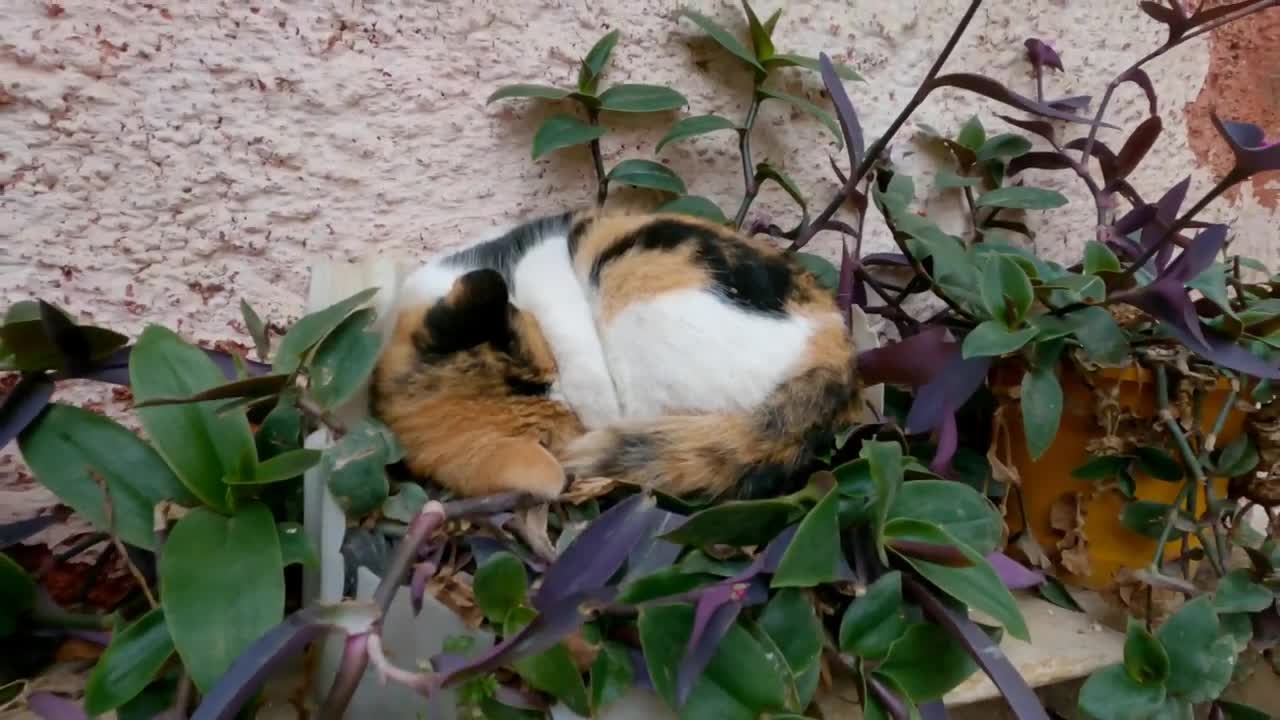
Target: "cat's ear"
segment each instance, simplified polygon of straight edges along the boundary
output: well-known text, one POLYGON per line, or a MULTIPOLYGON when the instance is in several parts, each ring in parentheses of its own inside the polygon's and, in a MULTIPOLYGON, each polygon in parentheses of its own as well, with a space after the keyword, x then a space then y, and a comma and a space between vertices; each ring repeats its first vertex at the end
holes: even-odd
POLYGON ((469 272, 456 280, 448 293, 428 310, 425 321, 431 351, 443 353, 465 350, 490 341, 505 346, 511 339, 511 317, 508 287, 502 275, 494 270, 482 269, 469 272))

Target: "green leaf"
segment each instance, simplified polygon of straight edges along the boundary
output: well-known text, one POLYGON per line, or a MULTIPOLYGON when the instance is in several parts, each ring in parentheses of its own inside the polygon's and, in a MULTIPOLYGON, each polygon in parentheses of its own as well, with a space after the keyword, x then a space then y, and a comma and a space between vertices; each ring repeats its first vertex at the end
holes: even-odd
POLYGON ((982 163, 994 160, 1008 160, 1025 154, 1031 150, 1032 144, 1028 139, 1019 135, 1008 133, 1001 133, 988 139, 976 150, 978 163, 982 163))
POLYGON ((860 457, 867 459, 871 477, 875 488, 875 520, 872 530, 881 558, 885 559, 883 541, 890 510, 894 503, 897 494, 904 484, 902 450, 901 446, 894 442, 875 441, 864 443, 860 451, 860 457))
POLYGON ((20 453, 39 482, 99 530, 116 533, 127 544, 148 550, 154 547, 154 505, 169 499, 187 506, 198 503, 157 452, 131 431, 110 419, 76 407, 53 403, 19 438, 20 453), (98 479, 104 482, 111 501, 111 526, 108 526, 104 503, 104 490, 98 479))
POLYGON ((617 112, 646 113, 666 111, 678 109, 688 104, 687 98, 680 93, 669 87, 641 84, 618 84, 612 86, 599 95, 601 109, 617 112))
POLYGON ((900 571, 893 570, 882 576, 869 586, 865 594, 851 603, 843 616, 839 630, 839 647, 842 652, 851 653, 866 659, 879 660, 887 655, 891 647, 907 630, 908 624, 904 611, 900 571))
POLYGON ((257 354, 260 360, 267 361, 270 355, 270 337, 266 325, 257 313, 246 300, 242 299, 240 307, 243 320, 247 330, 253 340, 257 354))
POLYGON ((1097 362, 1110 365, 1123 364, 1129 353, 1129 345, 1124 332, 1110 313, 1099 307, 1090 307, 1068 314, 1066 318, 1073 328, 1074 335, 1091 359, 1097 362))
POLYGON ((596 717, 600 717, 601 711, 620 699, 631 689, 634 675, 630 657, 624 646, 611 642, 605 642, 590 669, 590 685, 591 707, 596 717))
POLYGON ((227 477, 228 484, 269 484, 298 478, 321 461, 323 454, 321 450, 307 449, 296 449, 281 453, 262 463, 251 467, 252 474, 248 478, 233 474, 227 477))
MULTIPOLYGON (((21 371, 66 370, 63 354, 50 338, 40 317, 40 305, 33 301, 22 301, 10 307, 4 322, 0 327, 0 369, 21 371)), ((89 360, 101 360, 129 342, 127 337, 113 331, 89 325, 80 325, 60 308, 54 307, 54 311, 66 319, 67 324, 78 328, 88 347, 89 360)))
POLYGON ((1270 607, 1276 599, 1271 590, 1253 580, 1248 570, 1238 569, 1229 573, 1220 580, 1214 595, 1213 608, 1219 613, 1258 613, 1270 607))
POLYGON ((780 185, 787 194, 795 201, 802 211, 807 211, 807 201, 795 183, 785 172, 766 161, 756 165, 756 175, 763 180, 772 180, 780 185))
POLYGON ((885 529, 886 538, 915 540, 932 544, 955 546, 973 564, 969 567, 959 568, 944 566, 901 555, 921 575, 952 597, 971 607, 986 613, 1001 623, 1010 634, 1019 639, 1029 642, 1029 630, 1011 594, 985 559, 973 549, 958 540, 943 528, 927 522, 904 518, 897 518, 889 521, 885 529))
POLYGON ((996 551, 1003 537, 1003 522, 999 512, 989 500, 971 487, 954 481, 921 479, 905 482, 899 487, 888 513, 888 519, 904 518, 928 522, 946 529, 953 536, 984 556, 996 551))
POLYGON ((531 98, 557 100, 568 97, 572 91, 556 87, 534 84, 514 84, 501 87, 492 93, 486 100, 486 105, 501 99, 516 98, 531 98))
POLYGON ((683 139, 722 130, 736 130, 737 126, 734 122, 726 118, 711 114, 683 118, 672 126, 656 145, 655 152, 660 152, 665 145, 683 139))
POLYGON ((576 118, 565 114, 556 114, 547 118, 535 134, 532 147, 532 156, 534 160, 550 152, 569 147, 585 144, 604 136, 606 132, 604 128, 587 124, 576 118))
POLYGON ((760 21, 747 0, 743 0, 743 6, 748 19, 748 25, 755 56, 760 61, 765 61, 774 55, 775 49, 771 37, 771 33, 760 21))
POLYGON ((701 586, 710 584, 718 580, 718 576, 701 570, 689 569, 682 566, 665 568, 627 582, 622 588, 617 598, 617 602, 628 605, 637 605, 663 598, 688 592, 701 586))
POLYGON ((875 670, 893 678, 913 703, 921 703, 942 698, 948 692, 956 687, 976 671, 977 667, 964 648, 939 627, 930 623, 915 623, 910 625, 900 639, 893 644, 883 662, 875 670))
POLYGON ((490 556, 475 572, 473 586, 476 604, 492 623, 501 625, 512 610, 524 603, 528 586, 527 574, 523 562, 507 551, 499 551, 490 556))
POLYGON ((297 449, 302 445, 302 415, 296 404, 297 390, 287 390, 281 396, 275 408, 264 418, 255 435, 255 443, 260 461, 268 460, 282 453, 297 449))
POLYGON ((753 52, 747 48, 733 35, 714 21, 702 14, 686 8, 678 10, 677 16, 685 16, 691 20, 727 51, 762 73, 766 72, 765 68, 757 61, 753 52))
POLYGON ((1059 429, 1064 403, 1063 391, 1056 372, 1056 365, 1032 367, 1023 377, 1021 387, 1021 397, 1031 401, 1021 403, 1025 438, 1031 458, 1036 461, 1051 447, 1059 429))
POLYGON ((156 608, 148 612, 114 635, 108 648, 98 660, 88 678, 85 689, 84 706, 87 714, 95 716, 107 713, 125 704, 142 692, 173 653, 174 646, 161 608, 156 608))
POLYGON ((788 104, 797 109, 814 117, 827 127, 835 138, 838 147, 843 147, 843 138, 841 129, 835 118, 829 113, 808 100, 770 89, 761 87, 756 90, 763 98, 775 99, 788 104))
POLYGON ((382 505, 389 493, 389 484, 384 467, 399 460, 402 452, 394 435, 384 425, 370 418, 364 418, 354 425, 335 443, 324 450, 323 464, 328 473, 328 486, 349 517, 361 517, 382 505))
POLYGON ((312 398, 325 410, 336 409, 351 399, 364 384, 375 366, 381 346, 382 340, 379 334, 366 329, 377 313, 372 309, 362 309, 345 318, 317 347, 309 369, 309 388, 312 398))
POLYGON ((36 583, 27 572, 7 555, 0 553, 0 639, 13 634, 20 624, 25 625, 25 615, 34 608, 36 599, 36 583))
POLYGON ((684 195, 665 203, 657 208, 655 212, 676 213, 690 215, 723 224, 728 221, 722 210, 713 202, 703 196, 684 195))
POLYGON ((378 288, 368 288, 330 306, 304 316, 290 327, 277 350, 273 365, 273 371, 277 373, 292 373, 300 366, 307 354, 331 332, 352 312, 369 301, 376 295, 378 288))
POLYGON ((276 526, 269 509, 258 502, 241 507, 232 518, 223 517, 205 508, 193 509, 173 526, 159 562, 160 595, 165 617, 174 644, 198 690, 206 693, 239 655, 283 618, 285 597, 283 562, 276 526))
POLYGON ((1156 635, 1167 651, 1170 662, 1170 675, 1165 685, 1169 694, 1191 702, 1205 702, 1218 697, 1230 681, 1236 660, 1231 638, 1220 635, 1219 621, 1213 610, 1210 599, 1202 596, 1186 603, 1158 629, 1156 635))
POLYGON ((1057 208, 1067 204, 1067 198, 1060 193, 1050 190, 1038 188, 1017 186, 1019 187, 1003 187, 984 193, 978 197, 975 203, 975 207, 995 207, 1015 209, 1040 210, 1057 208))
MULTIPOLYGON (((695 683, 680 714, 681 718, 713 718, 729 720, 755 720, 763 712, 784 710, 786 690, 783 680, 759 643, 740 624, 734 623, 724 636, 702 675, 695 683)), ((638 625, 643 653, 654 688, 670 707, 676 708, 676 674, 687 647, 694 620, 694 608, 686 603, 642 608, 638 625)))
MULTIPOLYGON (((229 511, 225 478, 239 469, 242 458, 255 453, 253 436, 244 413, 218 414, 209 403, 138 408, 137 414, 152 443, 185 486, 205 504, 220 511, 229 511)), ((130 380, 135 400, 140 402, 163 397, 186 397, 225 383, 224 376, 206 353, 182 340, 170 330, 152 324, 142 334, 132 352, 129 365, 130 380)))
POLYGON ((983 303, 992 319, 999 321, 1003 324, 1016 326, 1022 322, 1034 299, 1034 292, 1029 279, 1020 266, 1010 258, 1002 254, 994 254, 987 259, 983 272, 981 288, 983 303))
POLYGON ((810 587, 838 579, 838 559, 841 552, 839 527, 837 514, 839 495, 837 488, 833 486, 800 523, 794 537, 784 553, 771 582, 771 588, 810 587))
POLYGON ((1126 471, 1132 462, 1132 457, 1125 455, 1106 455, 1093 457, 1083 465, 1071 471, 1071 475, 1076 478, 1088 480, 1108 480, 1126 471))
POLYGON ((1065 609, 1083 613, 1083 609, 1060 581, 1050 576, 1045 576, 1045 580, 1039 587, 1039 595, 1047 601, 1065 609))
POLYGON ((813 275, 821 287, 831 290, 837 289, 839 279, 839 271, 829 260, 813 253, 797 252, 793 256, 800 265, 813 275))
POLYGON ((1236 316, 1235 310, 1232 306, 1227 289, 1227 269, 1222 263, 1214 263, 1195 278, 1187 283, 1187 287, 1194 290, 1198 290, 1208 299, 1220 308, 1227 315, 1232 317, 1236 316))
POLYGON ((1218 616, 1223 636, 1231 640, 1232 654, 1237 655, 1247 649, 1253 637, 1253 624, 1249 613, 1239 612, 1241 613, 1223 613, 1218 616))
POLYGON ((1162 685, 1169 676, 1169 658, 1162 645, 1147 631, 1142 623, 1130 617, 1128 624, 1126 640, 1124 647, 1124 668, 1129 677, 1140 685, 1162 685))
POLYGON ((653 189, 681 195, 686 192, 685 184, 678 175, 662 164, 642 159, 628 159, 622 161, 609 172, 607 177, 611 181, 635 187, 653 189))
POLYGON ((420 513, 428 498, 426 492, 421 486, 414 483, 401 483, 398 487, 396 494, 389 496, 382 505, 381 514, 386 518, 408 524, 420 513))
MULTIPOLYGON (((1168 504, 1144 500, 1134 500, 1125 505, 1121 514, 1120 521, 1123 526, 1148 538, 1159 539, 1169 511, 1172 507, 1168 504)), ((1179 533, 1175 530, 1170 538, 1177 538, 1179 533)), ((1178 512, 1183 518, 1187 519, 1185 511, 1178 512)))
POLYGON ((946 189, 977 186, 981 182, 980 178, 961 176, 952 171, 947 169, 943 169, 938 172, 935 178, 935 187, 940 190, 946 189))
POLYGON ((1100 272, 1119 272, 1121 268, 1120 261, 1111 249, 1105 245, 1096 241, 1089 241, 1086 245, 1084 257, 1084 273, 1094 275, 1100 272))
MULTIPOLYGON (((765 608, 759 619, 760 629, 769 636, 780 651, 798 686, 801 677, 818 669, 823 646, 823 627, 812 605, 802 590, 790 588, 779 591, 765 608)), ((812 699, 812 688, 806 687, 800 690, 798 707, 807 707, 812 699)))
POLYGON ((282 522, 277 524, 278 536, 281 550, 282 562, 284 566, 299 564, 309 568, 317 567, 319 562, 319 556, 311 544, 302 525, 296 522, 282 522))
POLYGON ((841 497, 839 512, 841 527, 846 528, 870 522, 874 516, 878 518, 879 508, 877 504, 877 494, 875 482, 871 475, 869 462, 862 457, 836 467, 832 471, 836 478, 841 497))
POLYGON ((1037 334, 1037 328, 1028 327, 1015 331, 1008 328, 1000 321, 988 320, 981 323, 967 334, 962 344, 962 354, 965 359, 976 357, 1004 355, 1015 352, 1034 339, 1037 334))
POLYGON ((804 514, 803 508, 792 501, 780 499, 733 501, 724 502, 692 515, 686 522, 676 529, 662 536, 666 540, 682 545, 705 546, 719 544, 742 546, 766 543, 804 514))
POLYGON ((1238 438, 1224 448, 1216 464, 1216 469, 1219 474, 1228 478, 1241 477, 1253 471, 1259 463, 1259 454, 1249 434, 1241 434, 1238 438))
POLYGON ((1133 450, 1139 471, 1153 478, 1172 483, 1180 482, 1183 477, 1183 471, 1181 465, 1167 453, 1157 448, 1151 447, 1138 447, 1133 450))
POLYGON ((589 86, 584 86, 580 79, 579 89, 585 91, 594 86, 594 82, 603 70, 611 55, 620 35, 620 30, 613 30, 597 41, 584 58, 583 63, 586 70, 586 78, 589 86))
MULTIPOLYGON (((770 71, 779 67, 800 67, 817 72, 821 71, 820 61, 816 58, 794 54, 781 53, 775 55, 764 62, 765 67, 770 71)), ((863 77, 852 68, 847 65, 833 62, 833 66, 839 78, 849 81, 863 81, 863 77)))
POLYGON ((1122 665, 1114 665, 1103 669, 1088 678, 1080 692, 1078 704, 1081 711, 1098 720, 1147 720, 1154 717, 1165 702, 1165 688, 1157 684, 1148 686, 1141 685, 1133 680, 1122 665))
MULTIPOLYGON (((543 652, 515 661, 513 665, 518 674, 534 688, 548 693, 562 701, 574 712, 581 716, 590 716, 590 705, 586 687, 565 645, 560 643, 543 652)), ((504 635, 509 637, 529 623, 537 614, 527 607, 517 607, 509 613, 504 624, 504 635)))
POLYGON ((976 153, 983 145, 986 140, 986 134, 979 117, 975 115, 967 121, 960 131, 956 138, 956 142, 962 146, 971 150, 976 153))

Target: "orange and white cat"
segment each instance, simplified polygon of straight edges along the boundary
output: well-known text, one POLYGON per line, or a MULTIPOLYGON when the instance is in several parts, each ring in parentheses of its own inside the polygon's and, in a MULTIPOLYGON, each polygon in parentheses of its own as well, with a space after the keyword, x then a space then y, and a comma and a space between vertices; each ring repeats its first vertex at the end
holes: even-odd
POLYGON ((409 470, 465 496, 519 490, 552 498, 573 478, 606 477, 675 494, 758 494, 776 491, 853 423, 861 406, 854 347, 833 297, 790 256, 764 242, 693 216, 591 210, 565 213, 525 223, 497 238, 426 263, 405 279, 396 297, 388 337, 374 377, 374 412, 400 438, 409 470))

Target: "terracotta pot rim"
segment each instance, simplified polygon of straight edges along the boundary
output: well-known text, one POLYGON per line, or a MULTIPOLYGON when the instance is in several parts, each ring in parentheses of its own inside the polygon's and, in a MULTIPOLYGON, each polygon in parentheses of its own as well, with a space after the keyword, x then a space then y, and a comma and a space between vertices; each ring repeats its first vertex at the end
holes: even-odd
MULTIPOLYGON (((1132 363, 1124 366, 1101 366, 1091 370, 1080 370, 1077 365, 1072 368, 1084 375, 1093 375, 1116 381, 1146 384, 1154 382, 1154 372, 1138 363, 1132 363)), ((1010 387, 1018 383, 1011 380, 1010 364, 1002 363, 992 368, 993 384, 999 387, 1010 387)), ((1231 389, 1231 381, 1225 378, 1219 377, 1214 379, 1215 389, 1225 391, 1231 389)), ((1066 364, 1065 360, 1059 362, 1066 364)))

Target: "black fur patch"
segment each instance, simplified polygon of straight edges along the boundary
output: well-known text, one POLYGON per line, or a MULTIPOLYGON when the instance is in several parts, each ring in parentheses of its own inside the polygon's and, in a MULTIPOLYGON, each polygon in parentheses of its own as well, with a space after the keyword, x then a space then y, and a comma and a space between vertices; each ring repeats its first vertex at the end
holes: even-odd
POLYGON ((719 292, 725 299, 746 310, 773 315, 782 314, 786 300, 793 291, 793 269, 783 257, 764 253, 733 238, 702 226, 671 219, 664 219, 650 223, 621 238, 602 252, 595 260, 590 275, 591 282, 598 284, 603 267, 632 251, 667 251, 692 244, 695 260, 705 267, 719 292))
POLYGON ((503 379, 513 395, 526 396, 545 396, 550 390, 550 383, 536 381, 514 375, 508 375, 503 379))
POLYGON ((569 257, 572 259, 576 257, 577 250, 582 237, 588 232, 594 223, 595 218, 591 216, 587 216, 576 221, 572 225, 569 231, 567 241, 569 257))
POLYGON ((455 297, 438 301, 426 313, 424 323, 429 338, 426 348, 420 348, 423 352, 440 355, 462 351, 487 342, 500 349, 508 348, 511 338, 510 315, 507 285, 496 270, 484 269, 470 272, 457 279, 459 291, 455 297))
POLYGON ((498 271, 514 292, 513 270, 518 262, 531 248, 535 247, 548 237, 563 234, 569 231, 573 216, 573 212, 566 212, 555 215, 546 216, 523 224, 498 237, 453 254, 444 260, 444 265, 479 267, 498 271))

